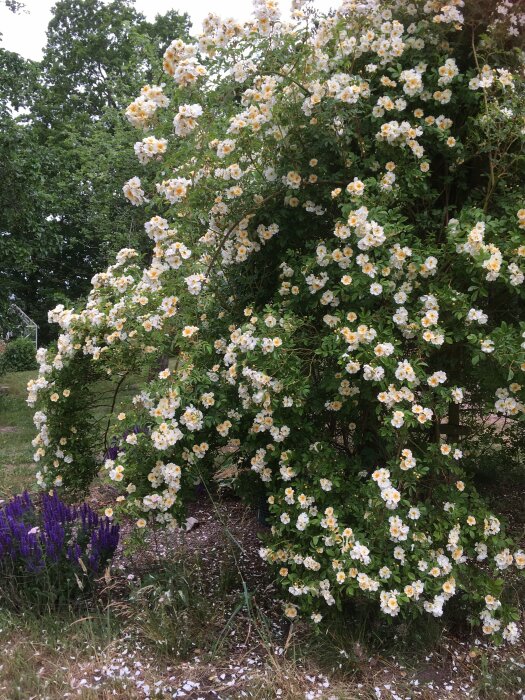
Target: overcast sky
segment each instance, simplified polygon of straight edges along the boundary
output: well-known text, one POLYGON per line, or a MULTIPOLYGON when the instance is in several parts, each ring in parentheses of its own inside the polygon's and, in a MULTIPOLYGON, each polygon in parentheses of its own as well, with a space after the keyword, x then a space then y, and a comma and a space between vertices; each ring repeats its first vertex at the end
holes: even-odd
MULTIPOLYGON (((17 52, 27 58, 38 60, 42 57, 42 48, 45 42, 45 34, 55 0, 23 0, 26 6, 26 11, 16 15, 7 10, 4 5, 0 5, 0 31, 3 35, 0 41, 0 45, 9 50, 17 52)), ((171 9, 189 13, 193 26, 193 31, 200 32, 202 20, 209 12, 214 12, 224 17, 233 17, 243 22, 251 17, 252 0, 136 0, 136 8, 152 20, 156 14, 162 14, 171 9)), ((335 0, 314 0, 314 5, 323 10, 338 4, 335 0)), ((280 5, 284 13, 288 14, 290 0, 281 0, 280 5)))

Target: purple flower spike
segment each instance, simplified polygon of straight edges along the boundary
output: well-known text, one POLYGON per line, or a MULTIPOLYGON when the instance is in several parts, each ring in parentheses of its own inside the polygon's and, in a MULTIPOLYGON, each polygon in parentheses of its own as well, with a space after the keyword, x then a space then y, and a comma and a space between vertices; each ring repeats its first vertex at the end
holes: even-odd
POLYGON ((77 507, 69 506, 60 499, 56 493, 41 495, 38 501, 34 504, 28 492, 14 498, 0 509, 0 593, 19 601, 24 595, 33 600, 57 601, 78 595, 80 588, 77 581, 82 581, 82 590, 87 591, 111 559, 118 545, 119 537, 119 526, 106 518, 100 518, 86 502, 77 507))

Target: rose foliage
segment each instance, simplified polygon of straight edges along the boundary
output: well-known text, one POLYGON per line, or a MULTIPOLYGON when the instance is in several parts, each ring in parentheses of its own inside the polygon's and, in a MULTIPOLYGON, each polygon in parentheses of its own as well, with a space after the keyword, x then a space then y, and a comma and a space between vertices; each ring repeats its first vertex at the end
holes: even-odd
POLYGON ((235 464, 241 479, 262 480, 269 506, 271 531, 260 554, 274 569, 284 591, 284 612, 290 619, 302 612, 318 623, 328 607, 352 598, 375 601, 385 615, 442 615, 446 603, 455 598, 492 639, 517 640, 516 614, 502 595, 506 575, 525 568, 525 554, 513 545, 503 524, 473 488, 474 473, 484 463, 505 470, 503 455, 511 440, 523 439, 525 348, 523 297, 525 242, 523 60, 518 36, 525 20, 507 3, 424 0, 345 0, 337 11, 324 17, 296 0, 290 23, 282 21, 274 0, 256 0, 253 21, 243 26, 210 14, 196 43, 172 42, 163 58, 168 83, 145 86, 125 114, 139 134, 135 149, 141 171, 124 185, 124 196, 145 211, 145 233, 152 241, 151 257, 144 262, 135 250, 123 249, 106 272, 96 274, 86 305, 70 311, 58 306, 49 315, 61 328, 56 351, 39 351, 40 375, 29 387, 29 403, 37 404, 35 447, 42 487, 84 488, 99 470, 121 490, 117 508, 137 519, 137 526, 176 526, 196 482, 209 480, 216 471, 235 464), (115 400, 105 433, 90 405, 97 399, 94 383, 109 376, 117 384, 148 366, 152 377, 133 398, 133 410, 117 413, 115 400), (108 436, 118 435, 112 459, 96 458, 108 436), (159 371, 160 358, 171 356, 170 367, 159 371))

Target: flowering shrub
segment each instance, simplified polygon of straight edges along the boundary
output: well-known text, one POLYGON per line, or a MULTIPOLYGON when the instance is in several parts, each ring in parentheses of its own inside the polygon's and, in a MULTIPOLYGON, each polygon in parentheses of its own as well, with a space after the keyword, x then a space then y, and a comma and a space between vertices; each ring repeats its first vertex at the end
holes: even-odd
POLYGON ((2 597, 16 604, 27 601, 41 605, 51 605, 66 601, 89 589, 111 559, 117 547, 119 538, 119 526, 106 518, 101 518, 85 503, 78 508, 68 506, 55 494, 43 493, 38 504, 34 504, 26 491, 22 496, 17 496, 0 509, 0 569, 2 597))
POLYGON ((523 431, 523 373, 525 368, 523 307, 525 200, 521 184, 524 138, 522 56, 516 45, 525 19, 505 0, 501 5, 432 0, 345 0, 335 14, 323 17, 296 0, 291 22, 282 22, 274 0, 255 0, 254 21, 243 26, 210 14, 195 44, 173 41, 163 57, 168 85, 147 85, 125 114, 141 132, 136 147, 140 171, 122 189, 132 205, 145 207, 145 233, 152 241, 152 257, 144 267, 136 250, 123 249, 106 272, 96 274, 86 306, 71 311, 58 306, 49 316, 61 329, 56 352, 39 350, 40 376, 29 385, 29 403, 38 405, 35 459, 43 465, 37 478, 44 487, 78 482, 85 453, 78 449, 89 414, 89 398, 68 384, 92 371, 118 379, 169 354, 176 359, 134 397, 132 410, 112 412, 112 430, 122 437, 101 470, 120 487, 119 509, 135 516, 138 528, 154 523, 175 527, 192 486, 229 460, 252 472, 266 487, 272 531, 260 555, 274 567, 285 592, 284 614, 293 619, 300 611, 319 623, 324 609, 353 596, 374 600, 387 616, 424 613, 440 617, 447 600, 461 595, 487 635, 514 641, 518 634, 515 613, 500 601, 506 570, 525 568, 525 553, 514 548, 498 518, 476 493, 472 475, 487 456, 493 460, 511 432, 523 431))

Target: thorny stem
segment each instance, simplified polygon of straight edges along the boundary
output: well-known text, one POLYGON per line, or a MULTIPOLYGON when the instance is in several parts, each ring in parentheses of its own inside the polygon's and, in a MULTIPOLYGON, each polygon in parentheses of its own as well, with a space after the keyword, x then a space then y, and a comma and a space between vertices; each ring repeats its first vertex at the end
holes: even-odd
POLYGON ((117 384, 114 392, 111 406, 107 424, 106 429, 104 435, 104 449, 107 450, 107 437, 111 422, 111 418, 113 413, 117 397, 121 386, 124 381, 128 375, 128 372, 125 372, 120 379, 117 384))
MULTIPOLYGON (((489 182, 484 202, 483 210, 485 214, 487 213, 489 202, 496 185, 496 178, 493 157, 492 151, 488 150, 489 166, 489 182)), ((481 75, 481 71, 478 59, 475 43, 475 36, 474 27, 472 27, 471 42, 474 60, 479 75, 481 75)), ((488 116, 489 110, 487 95, 485 87, 482 86, 485 109, 486 116, 488 116)))

